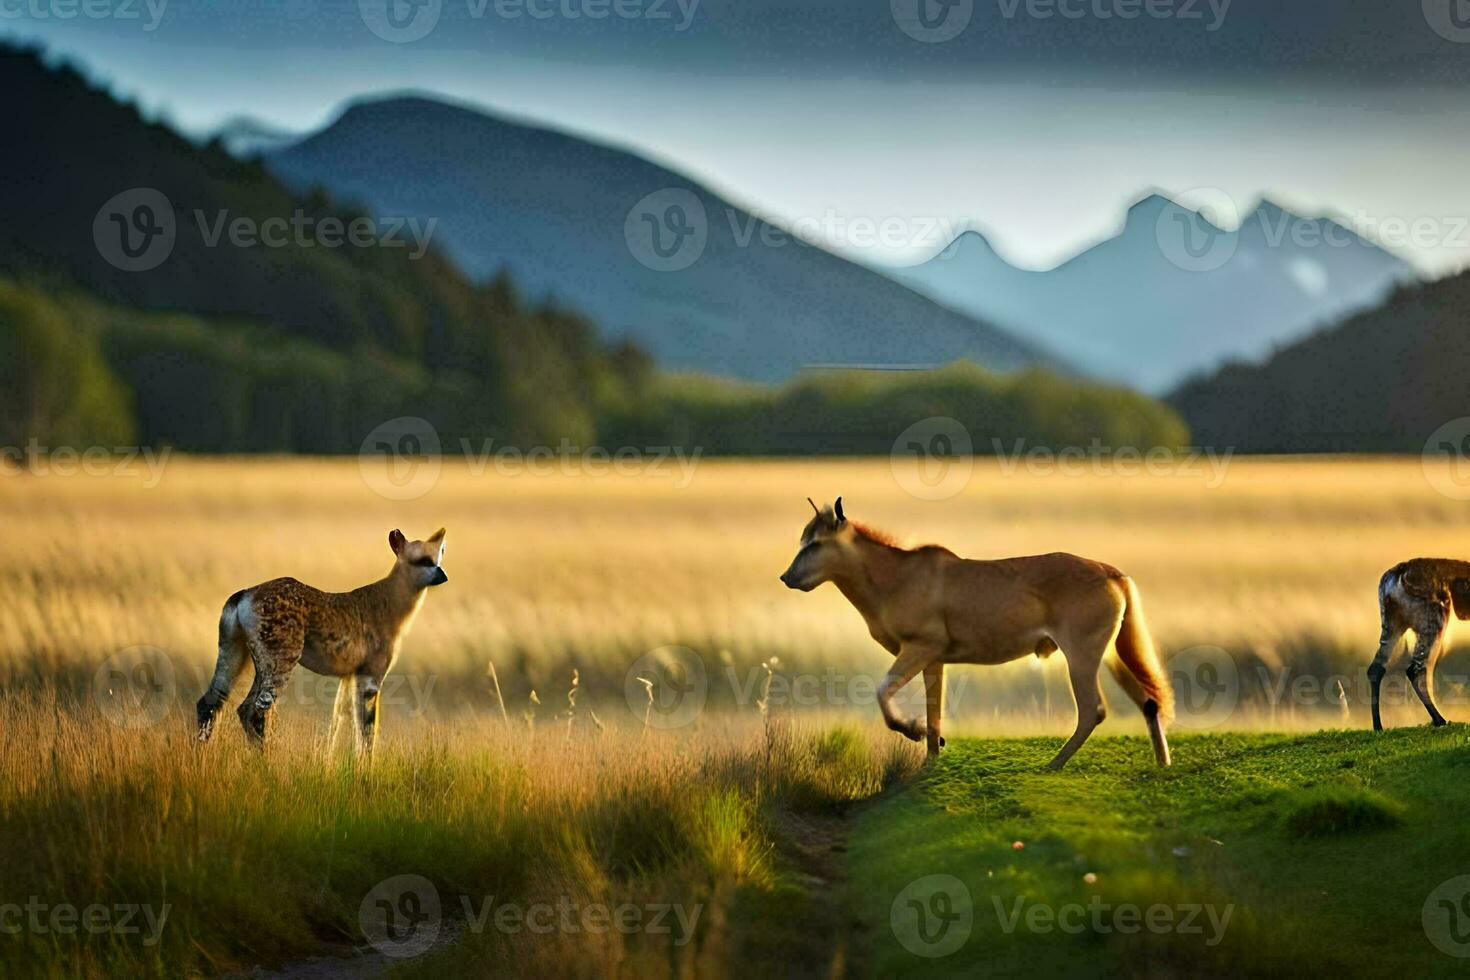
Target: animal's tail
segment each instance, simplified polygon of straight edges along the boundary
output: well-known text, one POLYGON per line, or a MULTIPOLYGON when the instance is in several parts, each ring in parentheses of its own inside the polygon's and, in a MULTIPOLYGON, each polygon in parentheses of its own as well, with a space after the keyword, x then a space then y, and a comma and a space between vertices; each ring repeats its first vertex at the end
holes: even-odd
POLYGON ((1140 598, 1133 580, 1123 576, 1121 583, 1126 591, 1126 605, 1120 631, 1115 644, 1117 656, 1107 658, 1109 666, 1121 686, 1142 708, 1146 716, 1156 716, 1163 722, 1172 721, 1174 708, 1173 693, 1145 622, 1140 598))

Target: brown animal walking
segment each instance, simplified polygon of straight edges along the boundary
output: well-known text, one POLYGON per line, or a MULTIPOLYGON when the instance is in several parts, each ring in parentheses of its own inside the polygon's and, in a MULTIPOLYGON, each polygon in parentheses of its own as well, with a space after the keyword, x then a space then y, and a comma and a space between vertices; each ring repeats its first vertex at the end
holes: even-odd
POLYGON ((445 532, 442 528, 425 541, 408 541, 399 529, 391 532, 388 541, 397 561, 385 578, 347 593, 325 593, 291 578, 278 578, 233 594, 225 604, 220 618, 218 660, 213 678, 197 705, 199 741, 209 740, 216 716, 243 671, 248 658, 254 665, 254 680, 237 713, 248 737, 259 746, 266 740, 272 709, 297 663, 316 673, 341 678, 334 714, 333 732, 346 714, 355 718, 359 750, 370 751, 375 741, 379 691, 428 588, 448 581, 441 567, 445 549, 445 532))
POLYGON ((1448 630, 1452 612, 1457 619, 1470 619, 1470 562, 1445 559, 1418 558, 1399 564, 1385 572, 1379 583, 1381 629, 1380 646, 1367 671, 1371 688, 1371 704, 1374 730, 1382 730, 1380 711, 1380 687, 1392 656, 1406 632, 1413 631, 1416 640, 1406 670, 1407 676, 1435 726, 1447 724, 1432 699, 1432 671, 1434 663, 1447 644, 1448 630))
POLYGON ((897 658, 876 693, 887 726, 913 740, 927 739, 928 755, 936 756, 944 742, 940 733, 944 669, 947 664, 1000 664, 1034 654, 1040 657, 1062 650, 1077 708, 1076 730, 1049 765, 1058 770, 1068 761, 1107 714, 1097 671, 1105 658, 1121 687, 1144 713, 1158 765, 1171 762, 1163 724, 1172 717, 1172 694, 1143 619, 1138 593, 1131 579, 1111 566, 1063 553, 992 561, 964 560, 941 546, 901 549, 885 536, 845 518, 840 497, 834 506, 818 510, 802 531, 800 549, 780 580, 790 588, 809 591, 830 580, 863 616, 874 639, 897 658), (926 719, 900 720, 892 704, 895 693, 922 672, 926 690, 926 719))

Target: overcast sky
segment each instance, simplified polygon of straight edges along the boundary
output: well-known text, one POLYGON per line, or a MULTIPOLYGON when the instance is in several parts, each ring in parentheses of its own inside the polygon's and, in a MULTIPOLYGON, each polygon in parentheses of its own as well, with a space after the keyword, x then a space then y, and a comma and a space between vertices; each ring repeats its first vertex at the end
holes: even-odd
POLYGON ((1264 194, 1297 211, 1331 213, 1435 275, 1470 261, 1470 185, 1470 4, 1452 0, 665 0, 391 0, 272 0, 263 3, 150 0, 0 0, 0 32, 40 41, 188 131, 202 131, 240 113, 301 131, 321 125, 350 97, 411 88, 439 93, 625 145, 710 183, 739 202, 869 263, 917 261, 965 227, 983 230, 1002 254, 1021 266, 1045 268, 1117 229, 1127 204, 1153 188, 1210 204, 1225 224, 1264 194))

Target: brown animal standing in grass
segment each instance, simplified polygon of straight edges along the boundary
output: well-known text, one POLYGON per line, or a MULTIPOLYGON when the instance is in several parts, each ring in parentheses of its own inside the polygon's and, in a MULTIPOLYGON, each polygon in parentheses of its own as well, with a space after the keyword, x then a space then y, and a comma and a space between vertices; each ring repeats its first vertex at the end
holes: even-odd
POLYGON ((1371 687, 1371 704, 1374 730, 1382 730, 1380 711, 1380 687, 1391 657, 1406 632, 1413 631, 1416 639, 1406 672, 1417 695, 1429 713, 1433 725, 1440 726, 1447 723, 1433 702, 1431 690, 1432 667, 1446 645, 1451 612, 1460 620, 1470 619, 1470 562, 1420 558, 1399 564, 1384 573, 1379 584, 1381 627, 1380 646, 1367 671, 1371 687))
POLYGON ((1171 759, 1162 723, 1172 717, 1172 693, 1143 620, 1138 594, 1132 580, 1112 566, 1066 554, 983 561, 962 559, 941 546, 901 549, 885 536, 845 518, 840 497, 834 506, 819 510, 802 531, 800 550, 780 580, 790 588, 809 591, 830 580, 863 616, 874 639, 897 658, 876 693, 887 726, 914 741, 927 738, 928 755, 935 756, 944 743, 940 731, 945 664, 1000 664, 1034 654, 1042 658, 1060 649, 1064 655, 1077 708, 1076 730, 1049 765, 1061 769, 1107 714, 1097 671, 1105 658, 1121 687, 1143 711, 1158 765, 1167 766, 1171 759), (921 671, 925 680, 927 719, 902 720, 895 714, 892 697, 921 671))
POLYGON ((408 541, 398 529, 389 534, 389 543, 397 562, 385 578, 347 593, 325 593, 291 578, 278 578, 236 593, 225 603, 219 623, 219 653, 214 677, 197 705, 199 741, 210 739, 215 719, 249 659, 254 664, 254 681, 237 711, 247 736, 259 746, 266 739, 271 711, 297 663, 316 673, 341 678, 334 714, 333 732, 346 714, 355 716, 359 749, 369 752, 375 741, 379 691, 428 588, 448 581, 441 567, 445 549, 445 529, 441 529, 425 541, 408 541))

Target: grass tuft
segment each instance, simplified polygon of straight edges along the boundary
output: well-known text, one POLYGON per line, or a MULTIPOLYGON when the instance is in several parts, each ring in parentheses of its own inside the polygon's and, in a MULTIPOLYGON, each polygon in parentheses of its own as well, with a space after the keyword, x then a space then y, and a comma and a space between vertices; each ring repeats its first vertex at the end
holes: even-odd
POLYGON ((1396 827, 1401 821, 1404 808, 1401 804, 1369 789, 1345 784, 1332 784, 1288 793, 1289 804, 1281 820, 1288 834, 1296 838, 1324 838, 1396 827))

